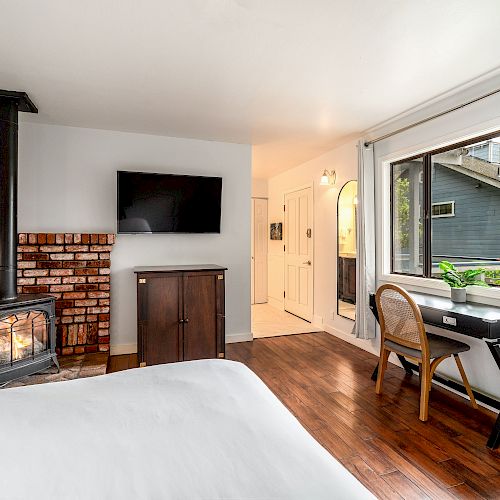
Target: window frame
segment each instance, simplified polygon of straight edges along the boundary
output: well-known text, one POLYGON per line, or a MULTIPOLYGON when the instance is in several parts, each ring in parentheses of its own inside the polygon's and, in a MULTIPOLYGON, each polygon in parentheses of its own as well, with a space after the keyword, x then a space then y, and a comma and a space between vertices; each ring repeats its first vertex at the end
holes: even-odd
POLYGON ((426 237, 425 228, 425 202, 426 198, 425 189, 426 184, 425 163, 425 154, 420 154, 390 163, 390 253, 390 273, 395 275, 406 276, 410 276, 420 278, 425 278, 425 251, 426 253, 425 245, 426 237), (404 163, 421 159, 422 159, 423 165, 423 180, 418 182, 423 182, 424 190, 423 204, 424 206, 423 224, 424 226, 423 230, 424 248, 423 269, 422 274, 398 272, 394 270, 395 255, 394 252, 394 215, 393 208, 395 204, 394 201, 394 166, 404 163))
MULTIPOLYGON (((432 156, 459 148, 463 148, 482 141, 487 141, 500 136, 500 130, 471 138, 402 158, 395 161, 389 162, 389 176, 390 182, 389 205, 390 229, 389 233, 390 243, 390 267, 389 271, 391 275, 413 278, 439 280, 438 278, 432 275, 432 250, 431 246, 432 224, 432 185, 432 156), (394 270, 394 200, 394 187, 393 178, 394 166, 412 161, 422 158, 423 164, 423 218, 422 222, 423 226, 423 270, 422 274, 405 273, 394 270)), ((455 204, 453 201, 453 215, 455 215, 455 204)), ((451 217, 450 215, 436 217, 451 217)))
POLYGON ((451 200, 450 201, 446 201, 431 203, 431 216, 433 219, 438 218, 447 218, 456 216, 455 211, 455 201, 451 200), (436 206, 441 206, 444 205, 451 205, 451 213, 443 214, 438 214, 436 215, 432 213, 433 211, 432 209, 436 206))

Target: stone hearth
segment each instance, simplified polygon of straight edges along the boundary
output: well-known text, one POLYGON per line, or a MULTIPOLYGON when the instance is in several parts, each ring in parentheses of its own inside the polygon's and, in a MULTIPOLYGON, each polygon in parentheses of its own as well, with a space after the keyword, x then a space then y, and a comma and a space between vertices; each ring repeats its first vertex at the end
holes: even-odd
POLYGON ((8 388, 39 384, 62 381, 95 376, 105 374, 107 370, 108 357, 108 353, 91 353, 93 354, 70 355, 59 358, 60 368, 60 373, 55 366, 54 366, 42 372, 19 379, 9 383, 4 387, 8 388))

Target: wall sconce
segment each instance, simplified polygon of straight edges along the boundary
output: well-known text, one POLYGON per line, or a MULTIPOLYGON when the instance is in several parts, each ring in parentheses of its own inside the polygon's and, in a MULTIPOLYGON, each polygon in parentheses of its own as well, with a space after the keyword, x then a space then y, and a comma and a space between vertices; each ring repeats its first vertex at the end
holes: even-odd
POLYGON ((322 186, 334 186, 336 182, 336 171, 334 170, 329 171, 325 169, 321 177, 320 184, 322 186))

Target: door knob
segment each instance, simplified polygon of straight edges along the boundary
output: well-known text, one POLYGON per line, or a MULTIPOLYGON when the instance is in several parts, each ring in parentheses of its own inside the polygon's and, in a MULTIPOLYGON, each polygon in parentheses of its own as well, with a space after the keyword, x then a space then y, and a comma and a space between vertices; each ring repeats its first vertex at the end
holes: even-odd
POLYGON ((309 260, 302 263, 305 264, 306 264, 310 266, 311 265, 311 261, 309 260))

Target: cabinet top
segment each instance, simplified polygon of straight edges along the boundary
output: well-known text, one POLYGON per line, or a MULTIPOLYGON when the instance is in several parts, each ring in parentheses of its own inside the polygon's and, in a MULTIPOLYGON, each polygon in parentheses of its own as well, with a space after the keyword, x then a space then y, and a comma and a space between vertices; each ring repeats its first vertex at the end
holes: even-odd
POLYGON ((222 271, 227 270, 227 267, 217 265, 213 264, 199 264, 195 265, 179 265, 159 266, 155 266, 133 267, 133 273, 163 272, 174 272, 197 271, 205 271, 209 270, 218 271, 222 271))

